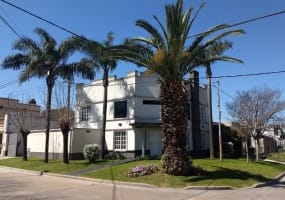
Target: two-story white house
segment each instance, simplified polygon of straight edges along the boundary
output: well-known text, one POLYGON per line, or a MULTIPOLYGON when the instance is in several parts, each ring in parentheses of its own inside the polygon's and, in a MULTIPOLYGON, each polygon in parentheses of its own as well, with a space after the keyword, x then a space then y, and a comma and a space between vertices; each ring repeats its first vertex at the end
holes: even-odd
MULTIPOLYGON (((128 157, 140 155, 162 155, 162 144, 161 140, 162 134, 160 115, 160 104, 159 91, 160 87, 159 78, 156 74, 149 75, 144 72, 133 71, 128 73, 126 77, 122 78, 118 78, 115 76, 109 78, 108 96, 107 105, 107 117, 105 137, 106 147, 109 152, 118 151, 128 157)), ((85 133, 93 134, 97 144, 101 145, 102 123, 103 95, 103 80, 95 80, 88 85, 78 84, 76 88, 76 100, 75 127, 76 131, 81 133, 83 138, 85 133)), ((196 145, 195 150, 205 150, 209 148, 208 135, 208 125, 206 109, 206 89, 199 86, 199 82, 194 84, 188 84, 189 88, 194 85, 199 92, 198 102, 194 102, 191 106, 196 108, 196 113, 190 113, 190 115, 195 115, 199 117, 195 122, 195 134, 192 134, 192 121, 190 116, 187 136, 187 147, 188 151, 194 150, 193 139, 200 145, 196 145)))

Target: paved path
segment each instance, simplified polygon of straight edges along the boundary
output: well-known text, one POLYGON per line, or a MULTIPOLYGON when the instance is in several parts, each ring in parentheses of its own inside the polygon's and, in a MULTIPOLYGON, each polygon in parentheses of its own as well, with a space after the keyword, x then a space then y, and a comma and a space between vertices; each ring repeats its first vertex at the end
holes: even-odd
POLYGON ((131 162, 136 160, 138 159, 132 158, 126 158, 126 159, 111 161, 113 162, 107 162, 109 163, 97 165, 93 167, 81 170, 73 172, 67 175, 76 176, 80 176, 80 175, 88 173, 94 171, 101 169, 106 168, 117 165, 126 163, 131 162))

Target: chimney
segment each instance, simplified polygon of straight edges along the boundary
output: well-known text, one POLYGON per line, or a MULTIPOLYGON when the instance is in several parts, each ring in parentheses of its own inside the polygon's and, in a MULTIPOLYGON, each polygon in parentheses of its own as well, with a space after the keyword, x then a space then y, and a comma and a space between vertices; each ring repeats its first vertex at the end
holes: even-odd
POLYGON ((35 99, 31 99, 30 101, 29 99, 29 105, 36 105, 36 100, 35 99))

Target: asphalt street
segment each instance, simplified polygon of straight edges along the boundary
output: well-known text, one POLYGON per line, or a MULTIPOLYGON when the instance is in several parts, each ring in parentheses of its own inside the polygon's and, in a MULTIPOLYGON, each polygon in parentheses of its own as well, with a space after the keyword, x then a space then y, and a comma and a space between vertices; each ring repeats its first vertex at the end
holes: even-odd
POLYGON ((144 186, 128 185, 115 182, 101 183, 99 181, 85 180, 49 175, 45 175, 41 176, 40 173, 36 173, 18 170, 10 168, 0 167, 0 199, 7 200, 59 200, 63 199, 74 200, 142 200, 195 200, 221 200, 225 199, 236 200, 266 200, 270 199, 275 200, 284 200, 285 194, 285 177, 271 185, 259 188, 252 188, 232 190, 195 190, 175 189, 151 188, 144 186))

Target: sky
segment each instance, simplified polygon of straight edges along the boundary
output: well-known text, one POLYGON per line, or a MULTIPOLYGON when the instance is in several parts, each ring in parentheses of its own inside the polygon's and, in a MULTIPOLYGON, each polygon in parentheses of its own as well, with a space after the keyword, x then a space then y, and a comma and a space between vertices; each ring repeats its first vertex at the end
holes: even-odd
MULTIPOLYGON (((124 39, 139 36, 148 36, 145 32, 135 25, 135 20, 144 19, 157 26, 153 18, 154 14, 164 23, 164 5, 177 2, 173 0, 47 0, 7 0, 7 1, 55 23, 79 35, 99 41, 104 41, 108 32, 112 31, 115 37, 114 44, 120 44, 124 39)), ((212 65, 213 77, 229 75, 247 74, 280 71, 285 70, 284 49, 285 45, 285 14, 276 16, 234 27, 246 31, 245 35, 228 37, 227 40, 233 42, 233 48, 224 54, 240 59, 245 63, 239 64, 226 62, 217 62, 212 65)), ((200 33, 216 25, 223 23, 232 24, 257 17, 285 10, 285 0, 205 0, 206 4, 198 16, 190 31, 190 35, 200 33)), ((261 87, 265 86, 281 90, 284 94, 285 88, 285 73, 279 73, 268 75, 242 77, 236 78, 220 78, 222 122, 230 120, 225 107, 226 102, 233 101, 237 91, 249 90, 254 87, 261 87)), ((14 8, 0 1, 0 14, 20 35, 27 36, 38 41, 38 36, 32 31, 37 27, 44 28, 60 43, 72 35, 14 8)), ((43 105, 45 90, 45 80, 33 79, 20 85, 17 82, 19 71, 1 71, 0 88, 0 97, 16 98, 23 102, 33 98, 43 105)), ((0 20, 0 63, 6 56, 16 53, 11 47, 18 37, 0 20)), ((128 63, 120 62, 113 74, 122 77, 132 70, 145 70, 128 63)), ((214 121, 218 121, 216 79, 213 79, 213 115, 214 121)), ((184 0, 184 7, 197 9, 203 1, 197 0, 184 0)), ((206 83, 204 68, 199 68, 201 86, 206 83)), ((102 77, 101 73, 96 73, 96 80, 102 77)), ((193 39, 186 41, 190 44, 193 39)), ((281 97, 285 100, 285 94, 281 97)), ((83 81, 78 79, 77 83, 83 81)))

